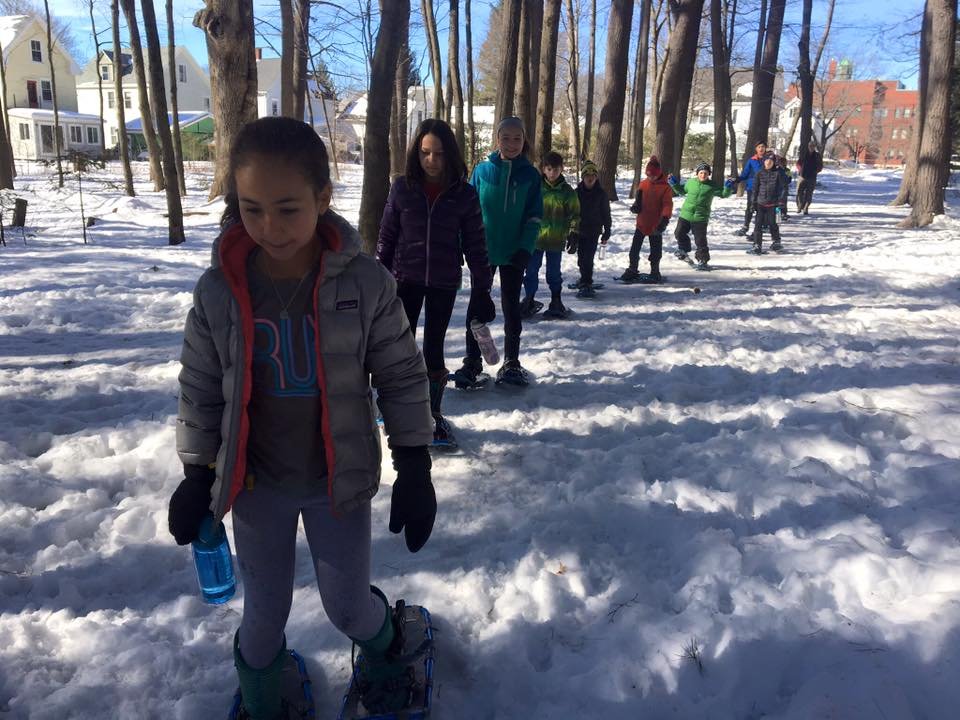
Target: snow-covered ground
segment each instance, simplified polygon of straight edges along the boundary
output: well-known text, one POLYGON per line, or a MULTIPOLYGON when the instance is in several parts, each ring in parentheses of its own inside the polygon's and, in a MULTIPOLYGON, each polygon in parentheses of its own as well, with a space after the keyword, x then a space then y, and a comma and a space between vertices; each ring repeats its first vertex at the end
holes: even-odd
MULTIPOLYGON (((742 219, 743 199, 717 200, 710 233, 716 270, 701 274, 667 255, 662 264, 669 283, 658 287, 616 285, 633 230, 627 201, 615 204, 616 231, 596 277, 608 283, 595 301, 567 300, 576 313, 568 322, 531 322, 524 329, 522 360, 537 379, 527 391, 448 392, 445 407, 465 448, 461 454, 435 456, 434 473, 440 505, 434 536, 416 556, 386 529, 392 470, 384 465, 384 489, 374 502, 374 577, 389 594, 428 605, 438 628, 437 717, 449 720, 558 718, 867 719, 948 718, 960 704, 960 487, 960 225, 949 217, 920 232, 895 228, 905 210, 886 207, 900 180, 890 172, 824 173, 810 217, 792 219, 783 230, 786 253, 752 257, 732 231, 742 219)), ((181 329, 195 281, 207 263, 220 205, 205 202, 205 175, 194 173, 187 202, 188 243, 167 247, 163 197, 140 182, 137 199, 123 198, 110 174, 85 179, 84 211, 98 218, 83 245, 76 180, 58 192, 48 175, 18 180, 30 202, 27 234, 8 233, 0 262, 0 717, 42 719, 224 718, 235 686, 230 647, 243 600, 214 608, 199 601, 189 550, 175 546, 166 529, 167 500, 181 478, 173 437, 181 329)), ((304 543, 287 638, 307 659, 318 697, 318 718, 333 718, 349 670, 350 646, 324 619, 304 543)), ((359 204, 359 172, 347 167, 335 202, 353 220, 359 204)), ((448 364, 456 368, 462 349, 463 300, 457 307, 447 345, 448 364)), ((576 277, 573 257, 564 256, 569 279, 576 277)))

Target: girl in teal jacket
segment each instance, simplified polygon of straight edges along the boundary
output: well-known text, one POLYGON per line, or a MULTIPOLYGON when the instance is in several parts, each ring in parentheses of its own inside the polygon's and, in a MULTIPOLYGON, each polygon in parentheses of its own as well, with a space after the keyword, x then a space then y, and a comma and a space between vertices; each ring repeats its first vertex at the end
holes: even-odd
POLYGON ((690 178, 682 185, 674 175, 669 176, 668 181, 675 195, 685 196, 675 231, 678 248, 675 254, 679 259, 686 260, 692 248, 690 237, 691 230, 696 244, 697 270, 709 270, 710 255, 707 239, 707 226, 709 219, 713 197, 729 197, 732 192, 733 181, 729 180, 722 185, 709 180, 712 170, 709 164, 703 162, 696 167, 696 178, 690 178))

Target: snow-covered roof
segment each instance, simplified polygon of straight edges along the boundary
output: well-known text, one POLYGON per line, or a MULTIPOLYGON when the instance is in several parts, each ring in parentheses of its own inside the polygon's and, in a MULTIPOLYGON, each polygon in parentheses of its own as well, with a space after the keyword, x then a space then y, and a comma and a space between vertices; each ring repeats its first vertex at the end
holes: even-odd
MULTIPOLYGON (((41 119, 53 121, 54 113, 52 109, 32 108, 25 108, 20 107, 8 109, 8 115, 15 117, 29 119, 41 119)), ((59 110, 58 114, 60 122, 68 121, 81 122, 93 122, 100 123, 100 119, 99 115, 81 113, 65 110, 59 110)))
MULTIPOLYGON (((201 111, 185 112, 180 111, 178 114, 180 128, 183 128, 198 122, 206 118, 211 117, 210 113, 201 111)), ((126 123, 126 130, 134 132, 142 132, 142 126, 141 118, 136 118, 126 123)), ((173 125, 173 114, 168 112, 168 123, 173 125)))
MULTIPOLYGON (((9 15, 0 17, 0 45, 3 51, 4 62, 8 59, 10 50, 15 45, 22 34, 34 23, 45 31, 45 27, 39 19, 26 15, 9 15)), ((57 49, 66 57, 70 64, 70 72, 74 75, 79 75, 81 70, 74 59, 60 42, 54 39, 57 49)))

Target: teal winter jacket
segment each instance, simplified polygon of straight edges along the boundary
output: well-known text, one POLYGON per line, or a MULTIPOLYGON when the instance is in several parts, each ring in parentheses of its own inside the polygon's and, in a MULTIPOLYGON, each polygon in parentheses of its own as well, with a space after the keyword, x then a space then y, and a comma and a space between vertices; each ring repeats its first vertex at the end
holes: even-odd
POLYGON ((543 209, 541 190, 541 175, 523 154, 512 160, 503 160, 498 151, 491 154, 475 168, 471 180, 478 193, 483 217, 489 262, 491 266, 509 264, 513 255, 521 248, 532 254, 539 234, 543 209))

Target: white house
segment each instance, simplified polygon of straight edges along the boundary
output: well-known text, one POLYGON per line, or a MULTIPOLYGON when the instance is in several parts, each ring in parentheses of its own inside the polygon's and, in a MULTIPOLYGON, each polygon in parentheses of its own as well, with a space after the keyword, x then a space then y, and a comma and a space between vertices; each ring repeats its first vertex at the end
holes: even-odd
MULTIPOLYGON (((23 15, 10 16, 0 16, 0 42, 5 70, 5 80, 1 88, 6 108, 53 108, 53 78, 51 78, 45 25, 34 17, 23 15)), ((58 110, 76 112, 78 108, 76 77, 79 73, 79 68, 58 42, 54 40, 53 54, 58 110)))
MULTIPOLYGON (((49 109, 19 108, 11 108, 8 112, 11 135, 11 144, 14 157, 18 159, 53 159, 56 155, 54 140, 55 130, 53 111, 49 109)), ((92 155, 100 155, 100 120, 99 116, 59 110, 60 149, 77 151, 92 155)))
MULTIPOLYGON (((131 56, 125 48, 121 53, 122 98, 117 98, 115 90, 113 58, 112 51, 102 50, 96 59, 91 59, 77 80, 77 105, 81 112, 96 115, 103 114, 108 148, 117 144, 117 129, 116 102, 124 102, 125 121, 140 118, 139 92, 131 56), (100 101, 100 82, 102 82, 103 105, 100 101)), ((178 111, 186 112, 210 112, 211 95, 209 78, 186 47, 176 45, 175 52, 177 83, 178 111)), ((170 109, 167 47, 161 49, 164 82, 167 93, 168 110, 170 109)), ((146 72, 148 94, 150 79, 148 62, 146 72)))
MULTIPOLYGON (((787 101, 779 115, 778 128, 784 138, 789 132, 790 128, 800 111, 801 100, 796 96, 787 101)), ((799 158, 800 132, 798 123, 789 147, 784 149, 788 158, 799 158)), ((814 108, 812 121, 813 137, 818 143, 822 133, 823 122, 820 113, 814 108)))

